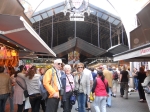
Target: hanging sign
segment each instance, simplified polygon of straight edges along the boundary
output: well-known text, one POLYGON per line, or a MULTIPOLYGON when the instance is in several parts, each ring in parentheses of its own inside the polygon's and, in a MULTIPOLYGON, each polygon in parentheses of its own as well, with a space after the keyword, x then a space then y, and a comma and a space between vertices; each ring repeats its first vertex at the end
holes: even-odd
POLYGON ((70 14, 70 21, 84 21, 84 14, 87 13, 88 13, 88 17, 89 16, 91 11, 90 12, 89 3, 87 0, 66 0, 65 5, 65 7, 63 11, 65 16, 68 11, 70 14))

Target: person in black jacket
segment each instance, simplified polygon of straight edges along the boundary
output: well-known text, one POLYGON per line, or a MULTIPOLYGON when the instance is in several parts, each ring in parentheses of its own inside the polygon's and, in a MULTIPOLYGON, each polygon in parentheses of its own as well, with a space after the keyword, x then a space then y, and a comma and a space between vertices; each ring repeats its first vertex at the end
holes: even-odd
POLYGON ((141 83, 143 83, 143 82, 146 77, 146 73, 144 71, 144 67, 140 67, 139 72, 137 74, 137 79, 139 80, 138 83, 138 90, 140 99, 139 102, 144 102, 146 100, 144 91, 142 86, 141 83))

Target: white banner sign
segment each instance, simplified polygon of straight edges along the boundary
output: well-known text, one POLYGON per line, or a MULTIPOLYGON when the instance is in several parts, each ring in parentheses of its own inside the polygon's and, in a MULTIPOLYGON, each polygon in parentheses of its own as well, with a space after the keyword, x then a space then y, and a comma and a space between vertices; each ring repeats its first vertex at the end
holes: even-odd
POLYGON ((84 18, 70 18, 70 21, 84 21, 84 18))

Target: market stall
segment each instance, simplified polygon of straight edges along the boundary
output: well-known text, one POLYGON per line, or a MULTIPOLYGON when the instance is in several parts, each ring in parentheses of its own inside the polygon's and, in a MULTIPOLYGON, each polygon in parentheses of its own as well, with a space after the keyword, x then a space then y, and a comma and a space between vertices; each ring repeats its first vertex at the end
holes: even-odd
POLYGON ((0 65, 3 66, 5 65, 6 67, 10 66, 15 67, 18 65, 19 60, 19 56, 18 51, 11 47, 7 46, 2 43, 0 43, 0 65))

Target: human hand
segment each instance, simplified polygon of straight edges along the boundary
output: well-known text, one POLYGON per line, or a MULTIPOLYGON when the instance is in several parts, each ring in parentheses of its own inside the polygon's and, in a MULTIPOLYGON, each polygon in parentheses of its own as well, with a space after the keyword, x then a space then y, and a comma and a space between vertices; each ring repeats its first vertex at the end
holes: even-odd
POLYGON ((57 92, 55 93, 54 93, 53 97, 55 98, 59 98, 59 93, 57 92))
POLYGON ((109 97, 109 94, 107 94, 107 97, 109 97))
POLYGON ((77 76, 77 72, 73 72, 74 77, 76 74, 77 76))
POLYGON ((10 76, 12 77, 10 77, 12 81, 14 79, 14 75, 14 74, 10 76))
POLYGON ((11 92, 9 95, 10 98, 13 98, 13 94, 11 92))

